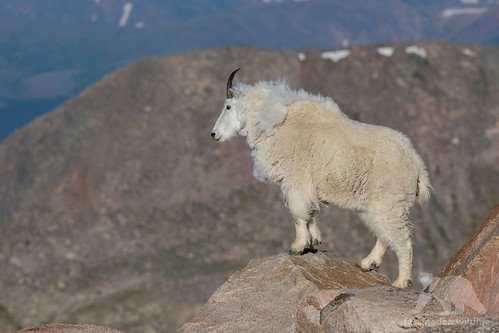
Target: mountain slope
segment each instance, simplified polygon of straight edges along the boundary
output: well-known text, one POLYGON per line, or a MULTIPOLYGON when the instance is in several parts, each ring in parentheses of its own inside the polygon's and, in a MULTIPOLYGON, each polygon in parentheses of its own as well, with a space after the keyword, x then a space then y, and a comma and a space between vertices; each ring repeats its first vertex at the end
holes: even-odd
MULTIPOLYGON (((0 325, 2 332, 50 321, 90 322, 109 325, 124 331, 172 331, 190 318, 221 282, 250 259, 286 251, 294 235, 293 224, 276 187, 258 183, 252 177, 250 154, 241 138, 220 145, 212 141, 209 133, 222 107, 226 77, 234 68, 243 67, 237 79, 248 82, 285 78, 296 87, 333 97, 350 117, 399 129, 409 136, 427 164, 435 191, 427 207, 414 209, 415 235, 415 271, 436 272, 467 239, 499 198, 499 143, 498 100, 499 48, 429 43, 355 47, 341 61, 329 50, 278 51, 253 48, 223 48, 198 51, 166 58, 153 58, 137 62, 111 74, 49 114, 38 119, 0 143, 0 272, 0 325)), ((331 207, 320 216, 324 248, 356 261, 365 256, 375 242, 354 214, 331 207)), ((394 278, 395 255, 388 255, 382 271, 394 278)))

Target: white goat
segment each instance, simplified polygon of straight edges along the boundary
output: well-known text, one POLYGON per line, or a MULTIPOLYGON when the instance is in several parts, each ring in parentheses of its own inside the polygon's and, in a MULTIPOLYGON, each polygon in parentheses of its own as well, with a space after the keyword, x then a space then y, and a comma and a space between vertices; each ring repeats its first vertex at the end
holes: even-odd
POLYGON ((239 69, 232 72, 227 83, 224 108, 213 129, 211 135, 216 141, 223 142, 238 134, 246 137, 254 163, 254 175, 259 181, 279 184, 288 207, 294 219, 296 236, 289 252, 293 255, 314 251, 314 247, 322 242, 316 219, 321 204, 329 203, 358 212, 363 222, 378 238, 370 254, 357 264, 365 271, 379 267, 388 246, 396 252, 399 263, 399 275, 392 285, 401 288, 411 286, 412 260, 411 225, 409 218, 409 209, 417 198, 421 204, 429 198, 430 183, 425 165, 406 136, 390 128, 366 124, 349 119, 330 98, 312 95, 302 90, 293 92, 285 82, 261 82, 253 85, 239 84, 232 86, 232 80, 239 69))

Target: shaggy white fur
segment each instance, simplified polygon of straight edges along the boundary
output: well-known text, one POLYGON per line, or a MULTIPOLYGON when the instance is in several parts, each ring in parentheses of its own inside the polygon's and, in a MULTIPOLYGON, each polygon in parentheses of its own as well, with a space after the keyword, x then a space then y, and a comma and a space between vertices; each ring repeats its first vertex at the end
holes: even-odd
POLYGON ((295 221, 296 237, 290 249, 290 254, 300 254, 312 250, 321 242, 320 233, 315 219, 322 203, 332 203, 344 208, 356 211, 366 225, 377 237, 377 242, 370 254, 358 263, 361 268, 367 270, 380 265, 386 251, 390 246, 396 252, 399 262, 399 276, 392 285, 399 287, 411 286, 412 260, 411 227, 408 212, 416 199, 423 204, 429 197, 430 183, 425 165, 407 137, 399 132, 385 127, 366 124, 349 119, 331 98, 313 95, 302 90, 294 91, 283 81, 273 82, 261 82, 251 85, 240 83, 231 88, 234 97, 225 101, 224 108, 212 131, 213 138, 218 141, 226 141, 238 133, 245 136, 254 162, 253 174, 258 180, 280 185, 286 203, 295 221))
POLYGON ((264 133, 268 135, 272 135, 276 129, 286 118, 288 111, 288 106, 297 101, 302 100, 308 100, 323 104, 338 115, 346 117, 340 110, 336 103, 330 98, 310 94, 303 90, 292 90, 285 80, 270 82, 264 81, 258 82, 253 85, 249 85, 242 83, 238 83, 234 86, 233 90, 236 96, 244 102, 243 105, 254 105, 256 108, 245 114, 251 114, 250 118, 254 118, 254 124, 256 133, 264 133))

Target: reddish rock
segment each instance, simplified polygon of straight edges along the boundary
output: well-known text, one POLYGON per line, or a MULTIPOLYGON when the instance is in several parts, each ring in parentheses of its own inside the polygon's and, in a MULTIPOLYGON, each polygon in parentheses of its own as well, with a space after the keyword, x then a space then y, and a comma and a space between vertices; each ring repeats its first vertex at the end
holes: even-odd
POLYGON ((72 324, 54 323, 41 326, 34 328, 28 328, 17 332, 19 333, 124 333, 122 332, 108 327, 85 324, 72 324))
POLYGON ((468 314, 480 314, 499 315, 499 205, 496 205, 476 234, 452 257, 447 265, 441 272, 438 277, 430 286, 430 291, 442 299, 447 300, 454 305, 456 309, 461 310, 468 314))
POLYGON ((493 209, 483 224, 471 239, 450 259, 448 264, 441 272, 438 276, 442 277, 454 275, 468 276, 476 269, 489 259, 494 257, 498 253, 499 245, 499 203, 493 209))

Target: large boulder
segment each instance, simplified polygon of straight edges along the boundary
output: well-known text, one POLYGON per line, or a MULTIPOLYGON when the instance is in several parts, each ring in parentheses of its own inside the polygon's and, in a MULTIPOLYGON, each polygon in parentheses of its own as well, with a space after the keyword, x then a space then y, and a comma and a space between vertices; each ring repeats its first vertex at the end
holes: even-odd
POLYGON ((413 290, 403 290, 389 286, 387 278, 374 272, 363 272, 352 264, 339 258, 322 253, 299 256, 290 256, 283 254, 261 259, 253 260, 243 269, 230 277, 228 281, 217 290, 193 320, 180 328, 178 332, 308 332, 405 332, 431 328, 438 330, 440 326, 473 327, 499 327, 498 318, 476 317, 468 317, 459 313, 445 311, 445 307, 430 294, 413 290))
POLYGON ((322 297, 323 302, 316 302, 317 295, 310 295, 307 305, 298 310, 296 316, 296 327, 295 332, 310 333, 314 332, 321 333, 327 332, 344 333, 360 332, 364 333, 369 332, 377 333, 390 332, 475 332, 482 329, 499 329, 499 321, 497 317, 470 317, 457 313, 447 313, 440 303, 428 294, 412 290, 400 289, 389 286, 373 286, 375 287, 337 290, 335 295, 331 290, 323 294, 334 296, 328 301, 327 297, 322 297), (447 330, 452 326, 454 330, 447 330))
POLYGON ((203 308, 191 321, 180 328, 178 332, 200 332, 204 331, 219 332, 229 331, 240 332, 294 332, 297 327, 297 313, 308 306, 310 302, 318 304, 324 304, 335 298, 338 294, 337 290, 341 290, 345 288, 364 288, 379 285, 385 285, 389 282, 385 277, 375 273, 367 273, 363 272, 352 264, 341 259, 331 257, 323 253, 290 256, 285 253, 267 258, 252 260, 245 268, 231 276, 211 297, 203 308))
POLYGON ((494 208, 485 221, 473 237, 452 257, 447 265, 429 287, 429 291, 448 304, 457 310, 469 314, 482 314, 499 315, 499 204, 494 208))

